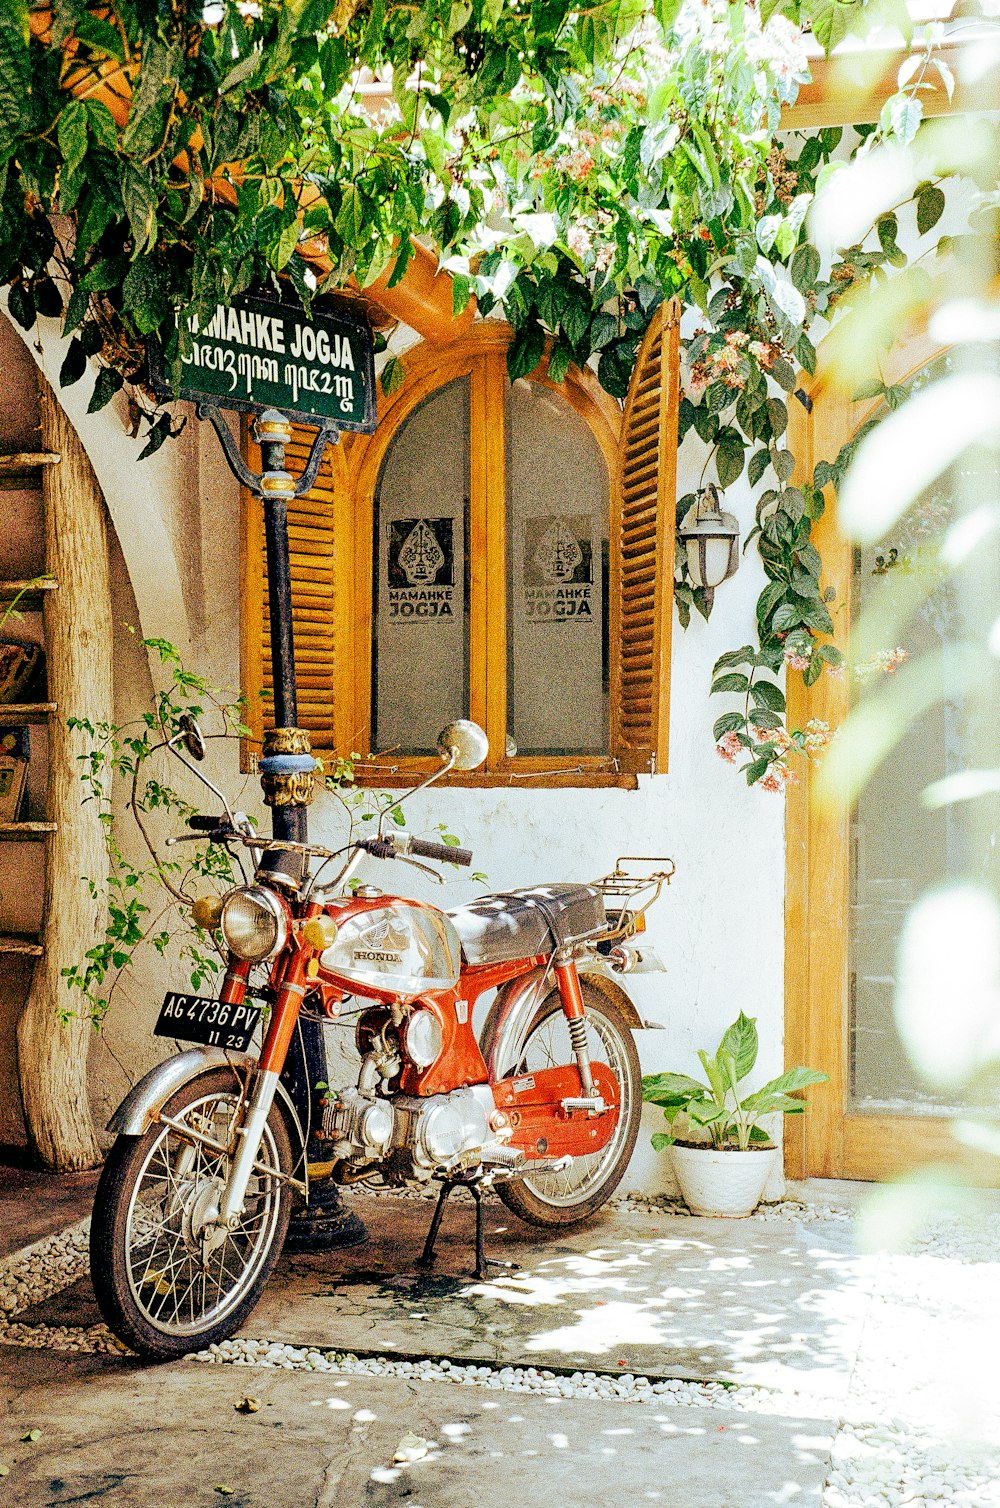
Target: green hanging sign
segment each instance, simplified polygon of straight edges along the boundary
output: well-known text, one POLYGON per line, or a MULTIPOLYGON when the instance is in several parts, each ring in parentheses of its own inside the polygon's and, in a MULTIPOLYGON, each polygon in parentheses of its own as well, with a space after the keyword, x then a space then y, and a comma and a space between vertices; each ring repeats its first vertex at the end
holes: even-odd
POLYGON ((311 310, 248 292, 219 307, 202 327, 191 323, 192 348, 183 361, 180 384, 174 388, 167 382, 157 350, 150 349, 150 374, 153 387, 161 399, 181 399, 217 407, 254 412, 273 407, 291 418, 319 426, 333 424, 341 430, 371 432, 376 428, 376 413, 373 335, 367 321, 352 306, 311 310))

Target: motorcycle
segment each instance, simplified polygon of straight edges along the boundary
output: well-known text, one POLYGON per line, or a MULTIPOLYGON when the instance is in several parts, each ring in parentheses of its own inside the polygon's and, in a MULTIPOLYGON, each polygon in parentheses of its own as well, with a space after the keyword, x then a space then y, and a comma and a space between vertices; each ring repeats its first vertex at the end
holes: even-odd
MULTIPOLYGON (((216 1000, 168 992, 155 1029, 158 1034, 201 1044, 161 1063, 130 1091, 108 1124, 116 1135, 97 1189, 91 1229, 91 1274, 101 1313, 116 1336, 141 1355, 170 1359, 228 1338, 243 1324, 259 1300, 286 1237, 293 1197, 308 1200, 310 1125, 303 1125, 281 1075, 301 1011, 339 1021, 350 1004, 361 1065, 355 1086, 326 1091, 322 1132, 333 1153, 332 1177, 340 1183, 441 1184, 421 1263, 430 1264, 445 1201, 455 1187, 467 1186, 476 1201, 476 1274, 486 1275, 481 1195, 489 1186, 522 1219, 549 1230, 574 1225, 595 1214, 619 1185, 635 1146, 641 1107, 641 1075, 633 1032, 644 1023, 619 980, 623 973, 660 964, 634 941, 674 867, 670 860, 619 859, 613 874, 592 884, 558 884, 490 895, 446 911, 351 880, 364 858, 409 863, 440 880, 424 860, 469 866, 470 851, 383 829, 338 849, 262 837, 199 769, 206 745, 197 724, 187 718, 167 745, 222 802, 222 816, 195 816, 173 843, 207 838, 253 857, 253 880, 194 905, 195 919, 220 937, 229 959, 216 1000), (478 1041, 472 1025, 476 1002, 496 990, 478 1041), (323 884, 323 872, 339 859, 339 872, 323 884), (262 1027, 260 1049, 247 1050, 262 1027)), ((475 769, 487 756, 486 735, 463 719, 448 726, 440 736, 441 766, 402 801, 451 770, 475 769)))

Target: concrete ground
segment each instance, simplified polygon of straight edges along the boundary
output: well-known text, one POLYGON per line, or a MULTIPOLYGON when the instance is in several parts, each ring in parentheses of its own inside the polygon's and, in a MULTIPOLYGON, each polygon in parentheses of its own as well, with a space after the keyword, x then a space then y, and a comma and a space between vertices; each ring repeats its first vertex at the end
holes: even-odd
MULTIPOLYGON (((489 1249, 515 1266, 478 1283, 470 1274, 473 1207, 459 1195, 446 1214, 433 1275, 414 1268, 432 1208, 425 1200, 355 1196, 372 1238, 363 1248, 334 1256, 284 1256, 241 1340, 214 1357, 152 1368, 116 1351, 100 1324, 86 1272, 84 1231, 58 1232, 86 1201, 82 1188, 41 1228, 37 1188, 22 1205, 31 1249, 0 1274, 0 1503, 28 1507, 83 1503, 172 1508, 226 1501, 252 1508, 361 1504, 375 1508, 513 1508, 535 1494, 570 1508, 649 1502, 696 1508, 756 1508, 771 1504, 892 1505, 943 1501, 999 1505, 998 1462, 983 1449, 996 1425, 990 1389, 978 1382, 975 1409, 961 1386, 996 1317, 997 1265, 976 1243, 948 1251, 938 1238, 909 1257, 876 1259, 858 1253, 855 1191, 843 1188, 837 1208, 794 1200, 745 1221, 712 1221, 626 1203, 606 1210, 586 1228, 545 1239, 491 1200, 488 1210, 489 1249)), ((9 1247, 18 1242, 7 1204, 9 1247)))

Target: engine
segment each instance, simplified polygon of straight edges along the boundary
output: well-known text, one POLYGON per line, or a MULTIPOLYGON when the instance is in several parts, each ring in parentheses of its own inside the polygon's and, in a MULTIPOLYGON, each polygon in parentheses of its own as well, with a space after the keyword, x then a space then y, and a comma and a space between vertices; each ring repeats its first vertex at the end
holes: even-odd
POLYGON ((341 1090, 325 1115, 325 1132, 335 1144, 336 1155, 349 1165, 357 1167, 378 1163, 382 1172, 398 1179, 428 1180, 435 1175, 477 1166, 486 1150, 501 1152, 489 1122, 496 1106, 488 1085, 466 1087, 424 1098, 395 1094, 384 1097, 364 1094, 359 1087, 341 1090))

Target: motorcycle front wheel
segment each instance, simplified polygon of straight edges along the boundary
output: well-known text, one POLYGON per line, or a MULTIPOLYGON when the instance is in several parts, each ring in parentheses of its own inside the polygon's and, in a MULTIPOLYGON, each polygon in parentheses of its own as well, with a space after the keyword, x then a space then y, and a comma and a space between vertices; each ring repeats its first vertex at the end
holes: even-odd
MULTIPOLYGON (((494 1185, 498 1196, 513 1212, 530 1223, 548 1228, 572 1226, 594 1214, 611 1196, 624 1175, 636 1143, 641 1113, 641 1070, 632 1031, 618 1006, 595 986, 581 980, 591 1062, 606 1065, 616 1076, 620 1089, 619 1119, 610 1139, 598 1152, 577 1157, 563 1172, 545 1172, 494 1185)), ((567 1022, 557 989, 542 1001, 529 1027, 513 1075, 519 1077, 574 1061, 567 1022)))
MULTIPOLYGON (((232 1336, 256 1305, 285 1240, 291 1207, 291 1186, 278 1177, 293 1172, 292 1140, 277 1102, 268 1118, 238 1227, 227 1231, 211 1222, 231 1167, 228 1152, 214 1151, 187 1139, 179 1131, 155 1122, 142 1136, 119 1136, 108 1157, 96 1193, 90 1236, 91 1277, 101 1313, 113 1333, 138 1354, 157 1359, 175 1358, 232 1336)), ((203 1074, 180 1089, 165 1103, 162 1113, 204 1135, 223 1148, 234 1147, 241 1105, 239 1084, 231 1070, 221 1069, 203 1074)))

